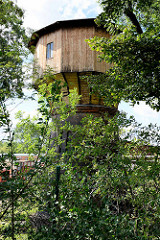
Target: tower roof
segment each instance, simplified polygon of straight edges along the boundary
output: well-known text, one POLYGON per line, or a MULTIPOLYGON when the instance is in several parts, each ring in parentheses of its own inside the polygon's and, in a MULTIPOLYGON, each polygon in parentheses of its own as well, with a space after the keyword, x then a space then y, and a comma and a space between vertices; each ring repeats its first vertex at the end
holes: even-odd
POLYGON ((39 30, 33 33, 28 45, 30 49, 31 46, 36 46, 37 43, 40 37, 44 35, 55 31, 61 28, 69 28, 78 27, 82 27, 87 26, 85 27, 93 26, 97 27, 96 23, 95 22, 95 18, 89 18, 85 19, 78 19, 66 20, 58 21, 39 30))

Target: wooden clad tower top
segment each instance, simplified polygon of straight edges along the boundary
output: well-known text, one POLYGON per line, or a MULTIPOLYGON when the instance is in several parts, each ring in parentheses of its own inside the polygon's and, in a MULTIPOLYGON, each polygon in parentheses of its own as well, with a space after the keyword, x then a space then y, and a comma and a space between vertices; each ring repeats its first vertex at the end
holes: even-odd
POLYGON ((39 68, 39 74, 43 73, 47 66, 51 67, 55 72, 58 78, 67 83, 67 90, 69 94, 69 89, 76 88, 78 93, 82 96, 80 103, 81 110, 88 111, 87 109, 93 110, 93 108, 100 109, 104 108, 102 99, 97 96, 90 95, 90 90, 85 80, 81 79, 81 76, 100 73, 104 73, 110 66, 104 62, 100 62, 97 57, 98 55, 97 51, 92 51, 86 41, 86 39, 92 38, 96 36, 109 38, 110 37, 104 28, 98 27, 97 26, 94 21, 94 17, 89 19, 84 19, 61 21, 56 22, 34 33, 29 43, 29 47, 34 47, 34 53, 36 62, 39 68))
POLYGON ((99 62, 97 58, 97 52, 91 50, 85 40, 91 38, 95 36, 101 36, 109 38, 109 34, 105 30, 104 28, 98 28, 95 23, 93 18, 90 19, 72 20, 55 22, 55 23, 44 28, 34 33, 30 42, 29 45, 35 46, 35 58, 40 67, 43 72, 47 65, 51 66, 56 73, 65 72, 82 72, 91 71, 104 72, 108 66, 105 62, 99 62), (50 47, 51 55, 47 54, 47 46, 50 47))

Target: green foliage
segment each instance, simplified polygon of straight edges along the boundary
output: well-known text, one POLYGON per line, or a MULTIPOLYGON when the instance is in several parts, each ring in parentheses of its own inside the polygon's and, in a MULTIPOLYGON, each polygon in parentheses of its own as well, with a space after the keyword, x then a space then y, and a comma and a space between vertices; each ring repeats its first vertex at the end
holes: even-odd
MULTIPOLYGON (((59 155, 56 151, 57 144, 61 144, 61 139, 59 135, 56 142, 52 143, 53 140, 51 136, 53 130, 62 127, 60 120, 55 120, 53 124, 51 121, 51 117, 55 114, 61 115, 61 120, 71 115, 75 114, 75 105, 77 101, 75 98, 75 91, 72 92, 69 98, 69 105, 64 104, 62 100, 60 81, 51 79, 54 81, 46 84, 39 84, 39 91, 40 95, 39 102, 39 117, 33 118, 28 117, 24 118, 21 112, 17 112, 17 117, 20 120, 16 127, 14 134, 12 133, 9 119, 7 116, 6 127, 7 138, 6 140, 8 148, 8 154, 2 155, 0 157, 0 170, 6 169, 7 170, 11 170, 11 178, 7 178, 4 182, 0 183, 0 190, 2 203, 0 219, 3 219, 4 223, 4 228, 2 225, 1 232, 3 237, 10 237, 13 239, 18 233, 25 232, 30 228, 30 224, 28 216, 29 212, 33 209, 35 209, 43 203, 44 208, 45 200, 43 198, 35 193, 42 191, 42 186, 46 187, 45 182, 46 175, 43 175, 44 171, 46 174, 46 169, 51 169, 59 155), (13 153, 18 150, 37 154, 37 158, 34 163, 34 166, 30 168, 19 170, 15 175, 13 170, 16 165, 16 159, 13 153), (40 182, 43 178, 44 182, 40 182), (27 215, 24 215, 25 211, 27 215)), ((53 73, 46 72, 45 76, 47 80, 53 78, 53 73)))
POLYGON ((8 151, 8 145, 5 141, 1 141, 0 144, 0 152, 1 154, 8 153, 9 149, 8 151))
POLYGON ((8 127, 10 124, 9 113, 6 106, 6 101, 11 98, 17 97, 21 98, 24 94, 22 89, 24 84, 25 73, 23 69, 23 61, 27 56, 29 52, 27 49, 28 36, 27 38, 26 32, 23 26, 22 27, 23 21, 23 12, 13 1, 9 0, 1 0, 0 3, 0 51, 0 105, 0 126, 6 127, 5 131, 8 131, 8 127))
MULTIPOLYGON (((17 113, 21 122, 17 125, 25 132, 27 140, 27 123, 34 133, 39 133, 39 142, 37 146, 38 156, 34 168, 21 172, 16 176, 1 184, 1 198, 3 202, 3 211, 0 217, 5 224, 1 229, 1 233, 3 237, 9 237, 13 239, 12 235, 16 236, 25 233, 24 237, 31 239, 115 239, 158 239, 160 233, 159 228, 160 219, 158 213, 160 211, 159 198, 160 191, 159 186, 159 172, 160 168, 159 155, 159 127, 151 125, 145 128, 140 126, 133 118, 127 119, 124 114, 117 114, 114 118, 109 118, 106 114, 102 117, 95 117, 88 115, 83 119, 81 125, 73 125, 67 120, 75 115, 76 99, 76 92, 72 92, 69 98, 69 106, 62 101, 63 97, 60 91, 60 82, 55 80, 52 82, 40 85, 41 95, 39 101, 40 106, 39 109, 41 115, 37 124, 37 129, 34 121, 28 117, 24 119, 21 113, 17 113), (60 180, 59 182, 56 173, 57 165, 61 168, 60 180), (65 145, 65 152, 60 152, 56 150, 60 148, 65 145), (67 143, 65 136, 68 131, 69 133, 67 143), (49 121, 53 115, 53 122, 49 121), (53 130, 57 133, 53 137, 53 130), (150 143, 155 143, 156 140, 156 145, 150 145, 150 143), (123 138, 119 133, 123 132, 123 138), (32 224, 35 217, 35 225, 32 224), (10 210, 14 209, 14 214, 10 210), (11 219, 14 224, 10 224, 11 219), (124 134, 124 127, 126 130, 124 134), (14 201, 14 208, 12 205, 14 201)), ((10 161, 13 165, 14 158, 14 154, 9 154, 10 161)), ((10 153, 13 153, 13 141, 10 141, 10 153)), ((5 164, 6 156, 2 156, 1 163, 5 164)))
POLYGON ((159 71, 160 67, 159 62, 160 47, 159 34, 160 21, 159 17, 160 5, 160 1, 125 1, 104 1, 100 1, 103 8, 103 11, 98 18, 97 23, 104 25, 111 35, 111 39, 99 38, 95 38, 89 41, 90 45, 93 49, 101 52, 100 58, 110 64, 111 64, 111 67, 102 78, 100 77, 91 78, 91 85, 93 89, 103 96, 107 100, 107 104, 115 101, 116 103, 123 99, 126 101, 131 100, 134 104, 140 101, 144 101, 153 108, 159 110, 160 108, 160 98, 159 71))
POLYGON ((22 64, 23 60, 27 53, 26 49, 27 43, 27 38, 24 27, 22 26, 23 22, 23 12, 13 1, 7 0, 2 0, 0 3, 1 10, 0 15, 0 24, 1 28, 0 33, 0 72, 1 78, 0 93, 1 97, 0 100, 3 101, 9 97, 12 97, 16 95, 22 96, 22 92, 23 80, 24 74, 22 70, 22 64))
MULTIPOLYGON (((159 228, 160 220, 158 214, 159 210, 159 171, 160 167, 159 156, 159 145, 155 146, 149 146, 149 141, 154 140, 155 135, 153 134, 157 129, 152 126, 142 128, 137 124, 133 118, 126 119, 125 115, 118 115, 111 119, 106 116, 102 118, 96 118, 90 115, 84 119, 81 126, 70 126, 69 131, 72 132, 68 141, 66 151, 60 156, 54 160, 52 165, 45 169, 42 175, 38 175, 35 181, 36 183, 34 193, 39 202, 39 211, 45 211, 50 215, 48 225, 42 220, 42 224, 37 231, 28 233, 31 239, 158 239, 160 233, 159 228), (59 196, 57 202, 56 193, 56 179, 55 168, 57 164, 61 166, 61 174, 59 186, 59 196), (123 139, 118 137, 119 130, 125 126, 129 127, 134 130, 127 132, 123 139)), ((67 126, 65 129, 62 124, 63 131, 67 131, 67 126)))
POLYGON ((25 119, 22 112, 18 112, 16 115, 16 117, 19 121, 16 126, 15 130, 14 131, 14 136, 15 152, 20 153, 37 154, 38 152, 37 146, 40 140, 42 131, 43 126, 42 128, 41 124, 36 124, 42 119, 37 117, 30 118, 32 117, 28 116, 25 119))

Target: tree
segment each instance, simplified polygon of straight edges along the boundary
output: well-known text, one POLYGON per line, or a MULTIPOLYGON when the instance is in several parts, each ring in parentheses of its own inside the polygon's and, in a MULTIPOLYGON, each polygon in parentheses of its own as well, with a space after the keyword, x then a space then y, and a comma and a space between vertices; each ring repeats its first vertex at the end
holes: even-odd
POLYGON ((8 153, 8 145, 5 141, 1 141, 0 144, 0 153, 3 154, 8 153))
MULTIPOLYGON (((0 219, 4 219, 5 223, 4 227, 0 225, 0 233, 2 238, 6 239, 6 236, 15 239, 16 234, 21 234, 22 228, 22 221, 26 221, 25 218, 28 220, 25 215, 26 214, 21 214, 21 210, 28 212, 28 210, 37 206, 30 203, 34 200, 34 193, 33 189, 36 184, 34 180, 37 174, 44 171, 46 167, 47 167, 51 164, 48 152, 52 152, 52 157, 54 156, 54 152, 50 147, 51 143, 49 123, 50 117, 51 117, 52 109, 49 104, 57 97, 57 92, 51 95, 50 91, 54 92, 53 91, 52 87, 45 83, 42 87, 42 95, 39 101, 41 104, 41 108, 39 109, 42 117, 38 119, 37 126, 28 118, 23 120, 21 113, 17 114, 23 123, 26 122, 30 123, 32 131, 36 128, 39 141, 35 140, 36 144, 30 143, 30 149, 27 143, 26 149, 30 152, 34 148, 35 153, 37 153, 37 157, 34 163, 34 167, 22 170, 17 171, 15 175, 14 169, 17 164, 14 154, 15 149, 14 144, 14 134, 8 124, 8 131, 9 135, 7 140, 9 153, 0 156, 0 171, 7 170, 11 171, 10 177, 5 181, 0 183, 0 193, 2 204, 0 207, 1 212, 0 219), (27 194, 28 196, 29 201, 27 201, 27 194), (17 222, 18 228, 16 225, 17 222)), ((30 139, 30 135, 26 134, 26 124, 23 129, 22 126, 19 122, 18 129, 24 130, 24 141, 28 140, 26 136, 30 139)), ((54 89, 58 88, 58 83, 56 82, 52 85, 54 89)), ((25 232, 28 226, 29 225, 25 225, 25 232)), ((7 123, 9 124, 8 118, 7 123)))
POLYGON ((24 117, 22 112, 20 110, 18 113, 17 111, 16 117, 19 121, 16 126, 14 130, 14 144, 15 152, 20 153, 37 154, 38 152, 37 146, 39 142, 41 135, 41 128, 39 124, 37 124, 39 120, 39 119, 38 115, 36 118, 35 115, 32 119, 30 116, 24 117))
MULTIPOLYGON (((14 133, 13 148, 15 153, 22 153, 35 154, 35 156, 38 152, 37 146, 39 142, 41 135, 41 128, 39 124, 37 124, 39 120, 38 116, 34 116, 32 119, 29 114, 26 118, 20 110, 19 112, 17 112, 15 117, 18 121, 15 128, 14 129, 14 133)), ((9 148, 6 139, 2 139, 4 140, 0 141, 0 153, 7 154, 9 153, 9 148)))
POLYGON ((26 35, 26 31, 22 25, 23 23, 23 12, 13 1, 9 0, 1 0, 0 3, 1 12, 0 13, 0 27, 1 25, 0 34, 0 91, 0 105, 1 103, 0 112, 0 124, 6 123, 5 116, 6 118, 7 114, 5 103, 8 98, 18 97, 22 97, 23 95, 22 87, 24 86, 24 72, 22 66, 24 59, 28 55, 27 44, 28 38, 26 35))
POLYGON ((23 60, 26 55, 27 39, 26 32, 22 25, 23 23, 23 11, 12 1, 8 0, 4 0, 0 2, 1 9, 0 18, 1 31, 0 40, 0 55, 1 73, 0 71, 1 79, 1 96, 7 95, 6 97, 10 96, 14 96, 16 93, 19 97, 22 93, 23 79, 24 73, 22 70, 22 64, 23 60))
POLYGON ((160 7, 160 2, 156 0, 149 0, 145 1, 141 0, 119 0, 121 1, 114 0, 110 1, 100 0, 103 11, 98 17, 96 21, 99 24, 103 25, 111 35, 111 39, 99 38, 95 38, 89 41, 93 49, 101 52, 100 58, 111 64, 111 67, 104 76, 95 77, 93 82, 91 79, 91 84, 92 88, 99 92, 109 103, 110 99, 118 103, 121 100, 130 101, 134 104, 140 101, 144 101, 159 112, 160 108, 160 64, 159 60, 160 48, 160 35, 159 31, 160 25, 160 19, 159 15, 160 7))

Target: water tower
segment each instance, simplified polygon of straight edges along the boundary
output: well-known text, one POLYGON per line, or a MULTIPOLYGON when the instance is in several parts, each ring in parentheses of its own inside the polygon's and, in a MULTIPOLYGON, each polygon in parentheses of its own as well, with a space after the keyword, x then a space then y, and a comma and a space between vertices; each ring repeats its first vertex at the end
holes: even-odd
POLYGON ((46 27, 39 30, 33 34, 29 44, 30 47, 33 46, 35 47, 35 58, 39 67, 39 73, 41 74, 45 70, 46 66, 52 67, 58 79, 59 79, 67 84, 66 93, 69 94, 69 90, 76 88, 78 93, 78 94, 82 96, 80 101, 77 107, 77 118, 78 118, 87 113, 101 114, 103 112, 107 112, 111 115, 114 115, 116 111, 116 108, 110 108, 103 105, 103 100, 98 96, 90 94, 91 90, 88 86, 87 81, 81 78, 81 76, 93 74, 104 73, 110 66, 104 62, 100 62, 97 57, 98 55, 97 51, 92 51, 85 40, 96 36, 109 38, 110 37, 104 28, 97 27, 94 21, 94 18, 90 18, 88 19, 83 19, 62 21, 58 21, 46 27))
MULTIPOLYGON (((76 116, 71 119, 72 124, 78 124, 83 117, 88 113, 93 113, 96 117, 106 112, 112 117, 118 109, 114 107, 113 108, 104 106, 103 101, 100 97, 95 95, 91 95, 91 90, 88 85, 86 80, 81 78, 81 77, 86 75, 104 73, 110 66, 104 62, 100 62, 97 57, 99 53, 91 50, 88 44, 85 40, 96 36, 109 38, 110 37, 104 28, 98 27, 97 26, 94 21, 94 17, 89 19, 83 19, 62 21, 58 21, 46 27, 39 30, 33 34, 29 44, 30 47, 35 47, 34 56, 39 67, 39 74, 42 74, 48 65, 55 71, 55 76, 67 85, 66 89, 64 91, 64 95, 68 95, 70 90, 76 88, 78 93, 78 94, 82 96, 80 101, 77 107, 77 112, 76 116)), ((67 102, 67 97, 63 99, 67 102)))

